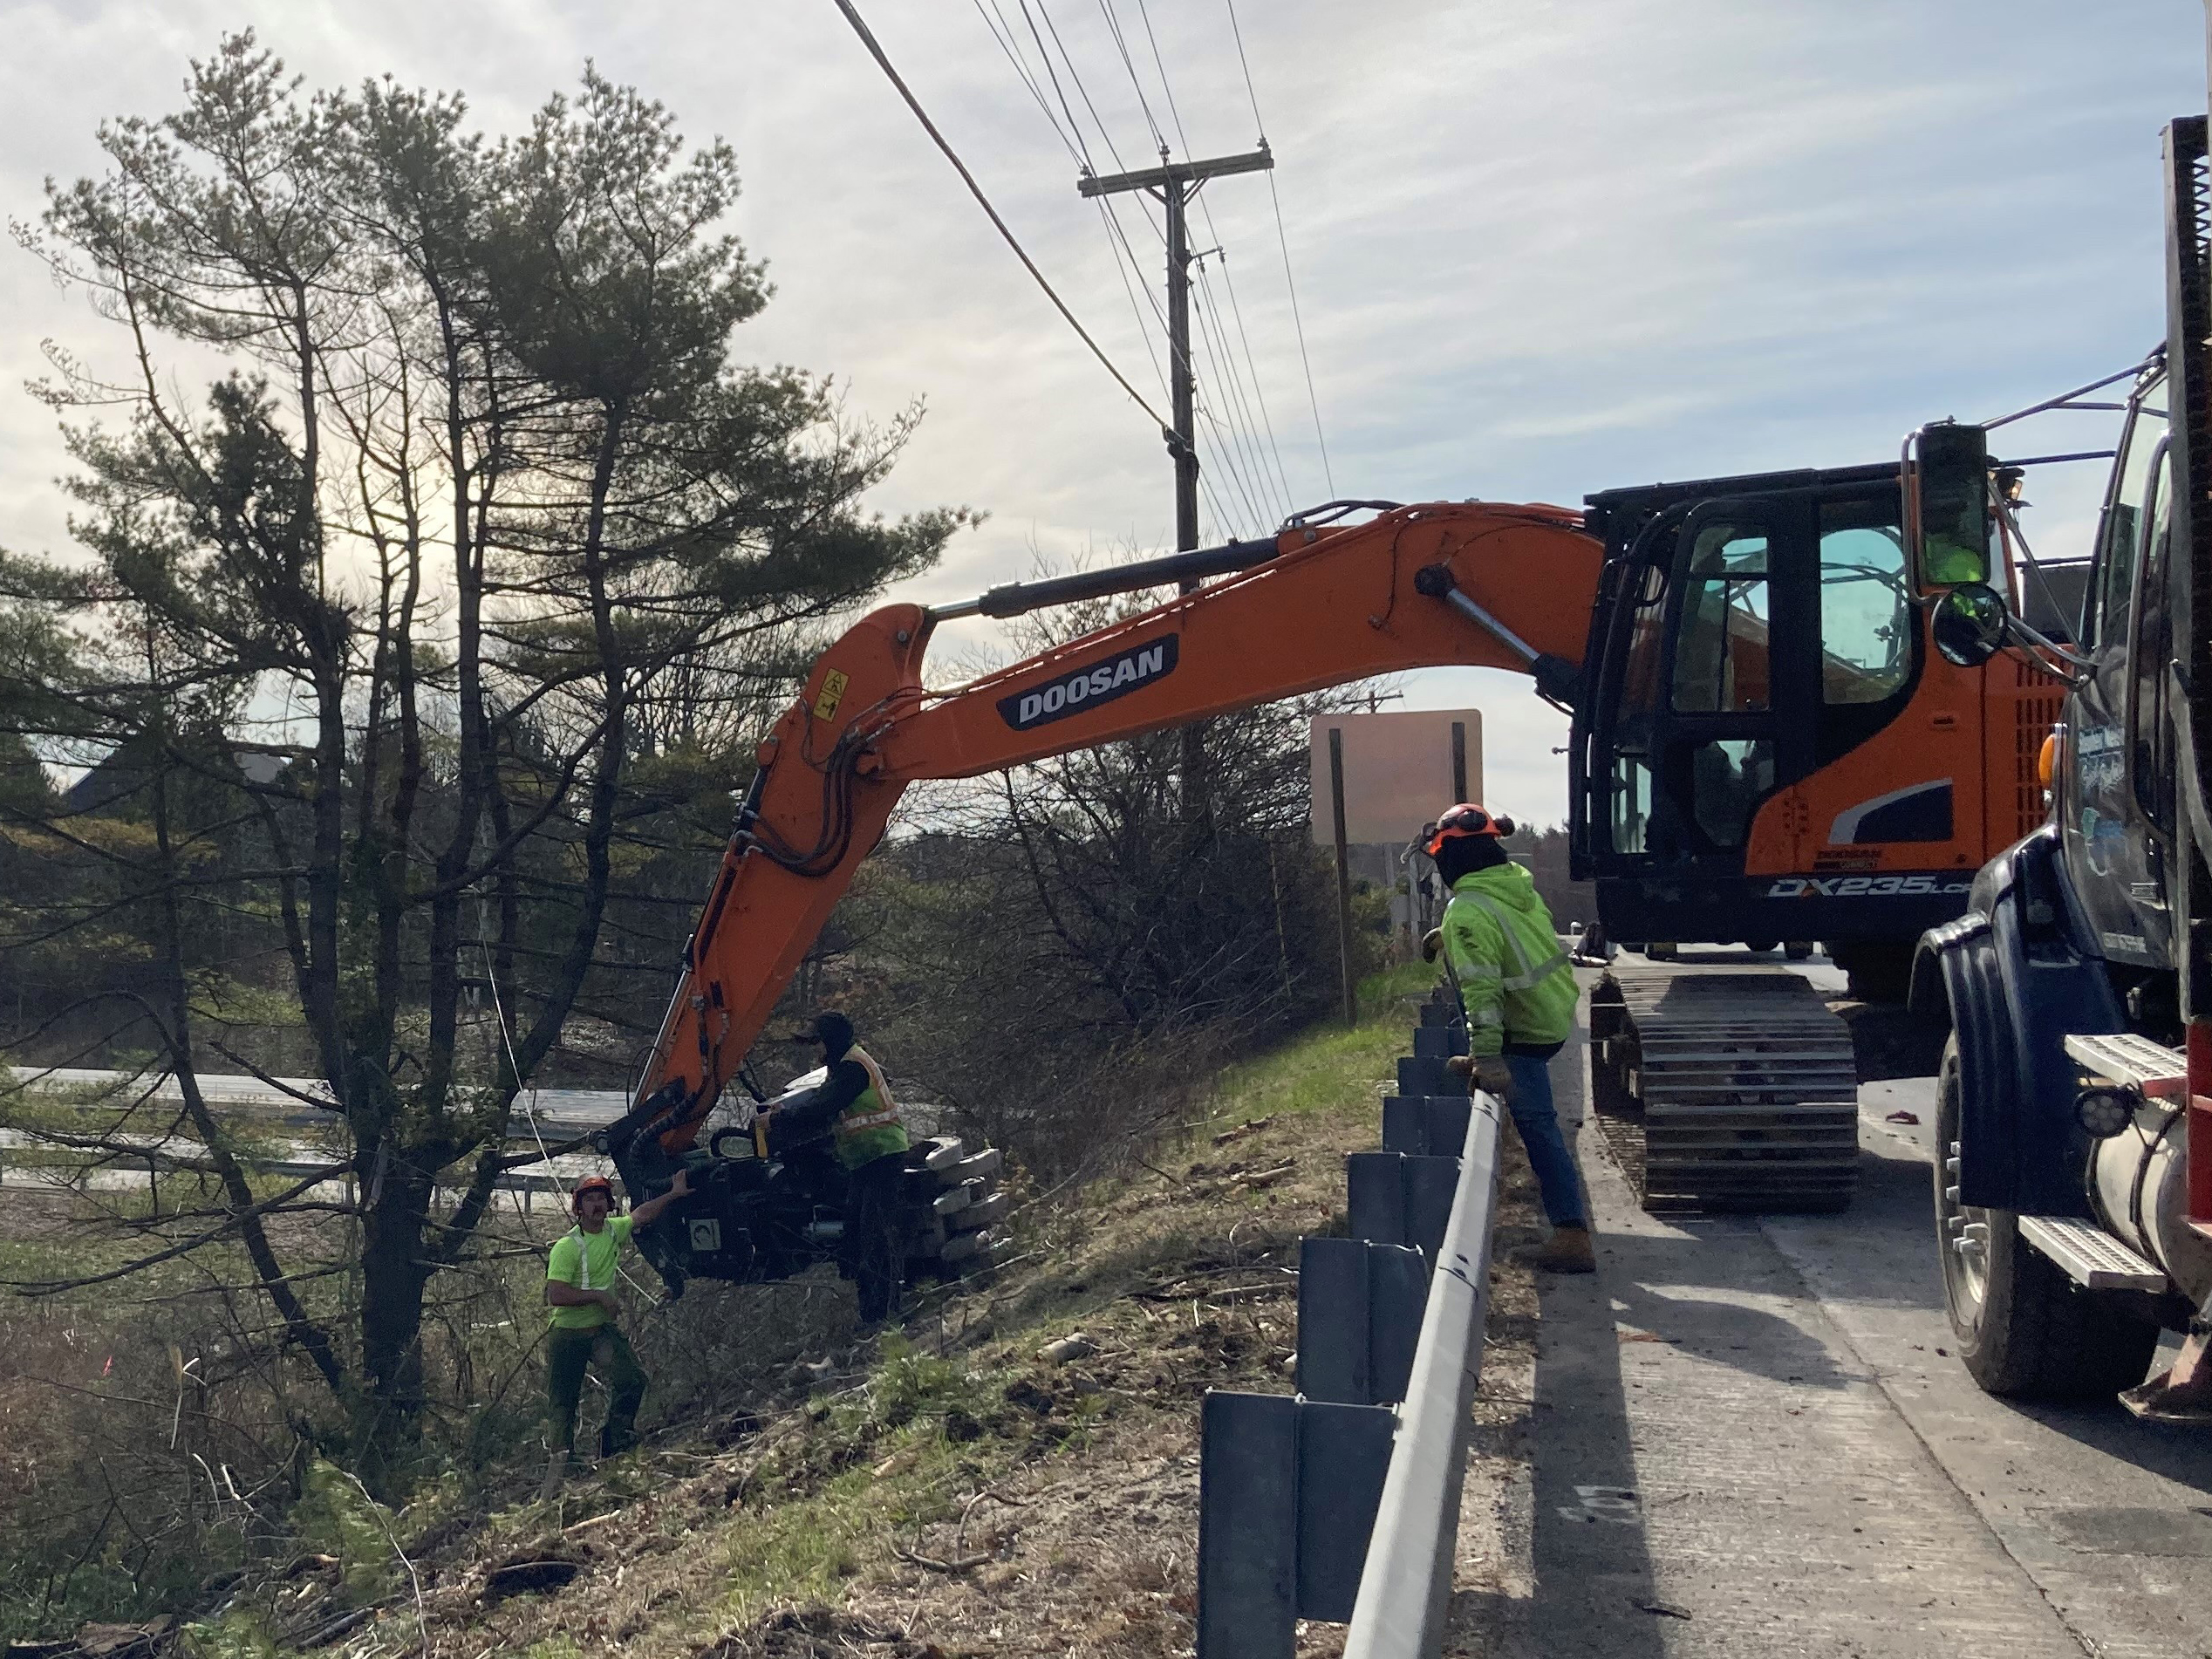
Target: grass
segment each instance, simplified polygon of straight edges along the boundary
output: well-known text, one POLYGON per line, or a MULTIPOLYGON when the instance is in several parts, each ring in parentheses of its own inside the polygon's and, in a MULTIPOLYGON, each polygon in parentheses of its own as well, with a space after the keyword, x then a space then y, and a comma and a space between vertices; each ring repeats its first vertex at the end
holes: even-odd
POLYGON ((1314 1027, 1272 1051, 1226 1068, 1217 1081, 1217 1116, 1244 1118, 1342 1109, 1350 1099, 1371 1097, 1376 1082, 1388 1076, 1394 1056, 1403 1048, 1404 1008, 1408 1000, 1421 997, 1437 980, 1435 968, 1415 961, 1368 977, 1358 987, 1359 1023, 1348 1027, 1335 1022, 1314 1027))
MULTIPOLYGON (((1020 1464, 1080 1455, 1095 1428, 1122 1408, 1103 1394, 1081 1401, 1073 1419, 1043 1429, 1007 1397, 1033 1378, 1031 1369, 1016 1359, 1064 1331, 1079 1302, 1097 1313, 1098 1291, 1077 1297, 1018 1297, 1019 1321, 1001 1328, 989 1373, 889 1343, 884 1360, 857 1393, 818 1411, 790 1462, 763 1458, 761 1500, 748 1504, 720 1557, 728 1589, 718 1612, 741 1623, 779 1604, 839 1601, 844 1585, 890 1553, 900 1537, 955 1517, 957 1492, 982 1490, 1020 1464)), ((1435 983, 1434 968, 1415 962, 1370 977, 1359 987, 1360 1024, 1320 1026, 1225 1071, 1218 1080, 1213 1121, 1371 1112, 1377 1088, 1403 1045, 1405 1005, 1435 983)), ((1266 1201, 1256 1193, 1235 1207, 1241 1210, 1266 1201)), ((1175 1239, 1157 1240, 1170 1256, 1175 1239)))

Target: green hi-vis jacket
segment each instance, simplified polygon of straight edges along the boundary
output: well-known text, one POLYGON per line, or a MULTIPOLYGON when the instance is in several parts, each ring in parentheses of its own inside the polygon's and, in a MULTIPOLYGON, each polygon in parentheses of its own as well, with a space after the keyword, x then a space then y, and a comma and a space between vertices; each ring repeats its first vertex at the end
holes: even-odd
POLYGON ((845 1170, 856 1170, 878 1157, 907 1150, 910 1144, 896 1103, 877 1063, 857 1045, 850 1048, 832 1069, 831 1084, 840 1082, 839 1074, 847 1066, 856 1066, 865 1074, 865 1084, 840 1111, 834 1125, 836 1153, 845 1170))
POLYGON ((1468 1025, 1470 1054, 1477 1058, 1499 1055, 1505 1043, 1540 1045, 1563 1041, 1573 1031, 1579 989, 1551 917, 1526 867, 1510 862, 1464 876, 1456 882, 1442 922, 1445 962, 1458 987, 1468 1025))

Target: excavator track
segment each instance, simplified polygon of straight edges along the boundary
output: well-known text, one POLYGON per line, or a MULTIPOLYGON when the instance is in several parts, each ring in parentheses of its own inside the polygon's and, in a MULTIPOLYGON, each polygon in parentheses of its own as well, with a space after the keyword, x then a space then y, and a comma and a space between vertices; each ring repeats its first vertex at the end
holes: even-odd
POLYGON ((1838 1211, 1848 1206, 1855 1182, 1857 1154, 1857 1074, 1849 1031, 1801 976, 1782 969, 1726 973, 1628 968, 1607 973, 1591 995, 1593 1103, 1608 1149, 1649 1212, 1838 1211))

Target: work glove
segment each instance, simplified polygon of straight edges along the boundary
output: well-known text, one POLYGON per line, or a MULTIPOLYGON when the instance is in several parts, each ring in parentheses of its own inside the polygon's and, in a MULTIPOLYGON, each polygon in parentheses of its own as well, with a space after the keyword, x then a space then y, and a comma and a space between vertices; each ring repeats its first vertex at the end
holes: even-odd
POLYGON ((1502 1055, 1478 1057, 1474 1062, 1474 1088, 1494 1096, 1503 1103, 1510 1104, 1515 1094, 1510 1071, 1502 1055))
POLYGON ((1435 962, 1441 952, 1443 946, 1441 928, 1430 930, 1423 938, 1421 948, 1423 960, 1431 963, 1435 962))

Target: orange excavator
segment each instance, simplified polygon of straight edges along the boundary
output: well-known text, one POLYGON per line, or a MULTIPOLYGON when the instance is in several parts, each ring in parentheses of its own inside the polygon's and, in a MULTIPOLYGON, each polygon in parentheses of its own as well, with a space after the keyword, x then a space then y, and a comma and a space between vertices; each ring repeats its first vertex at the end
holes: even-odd
MULTIPOLYGON (((1901 979, 1921 932, 1959 915, 1973 871, 2045 816, 2035 760, 2057 706, 2055 691, 2012 659, 1962 667, 1930 636, 1937 600, 1960 583, 2013 583, 1978 429, 1930 427, 1891 465, 1767 474, 1606 491, 1583 510, 1485 502, 1339 502, 1292 517, 1275 536, 996 590, 955 606, 890 605, 864 618, 823 654, 764 744, 630 1112, 603 1137, 636 1197, 665 1186, 679 1160, 695 1163, 689 1245, 672 1229, 656 1259, 665 1274, 748 1279, 795 1271, 842 1223, 819 1185, 794 1196, 776 1226, 761 1222, 775 1171, 763 1137, 724 1131, 701 1153, 695 1143, 816 935, 913 782, 966 777, 1334 685, 1444 664, 1517 669, 1573 715, 1571 830, 1577 875, 1595 879, 1603 924, 1619 941, 1821 941, 1862 980, 1901 979), (1196 582, 1180 597, 953 690, 926 686, 923 662, 937 624, 960 616, 1003 618, 1104 595, 1196 582)), ((1598 1090, 1651 1208, 1835 1208, 1848 1201, 1855 1150, 1855 1077, 1847 1032, 1793 973, 1680 973, 1626 969, 1601 987, 1593 1021, 1598 1090)), ((946 1228, 911 1214, 878 1246, 915 1262, 946 1248, 946 1228)), ((987 1228, 959 1233, 962 1254, 987 1256, 987 1228)))

